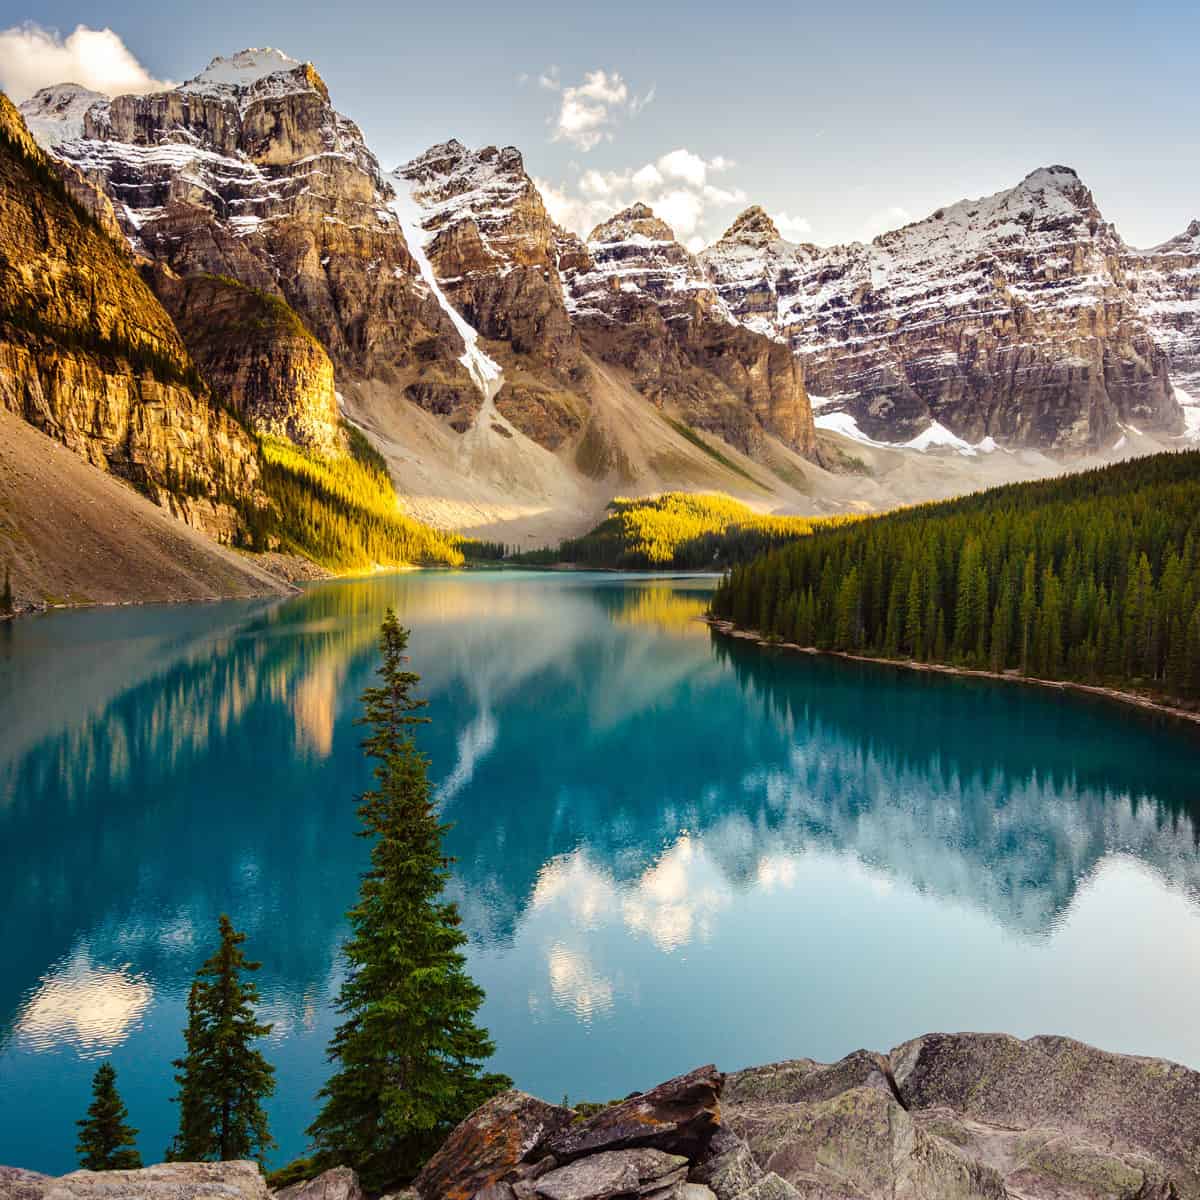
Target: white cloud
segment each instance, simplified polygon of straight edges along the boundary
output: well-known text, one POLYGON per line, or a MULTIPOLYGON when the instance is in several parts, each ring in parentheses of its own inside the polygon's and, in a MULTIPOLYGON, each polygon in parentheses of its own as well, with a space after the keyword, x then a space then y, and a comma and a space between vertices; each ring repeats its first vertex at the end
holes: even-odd
POLYGON ((48 30, 31 22, 0 31, 0 87, 15 102, 21 102, 43 87, 53 84, 71 82, 107 95, 140 94, 169 89, 172 83, 154 78, 127 48, 119 35, 109 28, 92 29, 82 24, 64 38, 56 30, 48 30))
POLYGON ((686 241, 686 248, 693 254, 699 253, 704 248, 706 244, 704 239, 697 234, 686 241))
POLYGON ((632 95, 627 83, 619 73, 598 69, 586 72, 581 83, 563 87, 557 66, 551 67, 539 77, 539 86, 560 94, 558 113, 551 120, 553 141, 568 141, 586 153, 602 142, 612 140, 614 128, 622 115, 635 115, 653 100, 654 88, 642 98, 632 95))
POLYGON ((668 178, 682 180, 697 187, 702 187, 706 179, 708 167, 706 160, 684 148, 680 148, 661 156, 657 162, 658 169, 668 178))
POLYGON ((651 206, 657 215, 671 226, 677 237, 686 239, 694 233, 705 208, 704 198, 695 192, 683 189, 676 189, 658 197, 651 206))
POLYGON ((719 233, 717 211, 746 203, 747 195, 740 187, 718 187, 706 181, 711 173, 730 169, 734 163, 723 157, 708 159, 686 148, 677 148, 639 167, 605 171, 589 169, 580 173, 574 184, 564 183, 559 186, 536 180, 551 216, 557 223, 586 237, 593 228, 636 201, 646 203, 671 227, 677 237, 691 249, 700 248, 719 233))
POLYGON ((783 239, 793 241, 800 241, 812 233, 812 227, 810 221, 805 218, 784 212, 780 212, 771 216, 783 239))
POLYGON ((568 89, 573 95, 609 105, 620 105, 626 102, 629 94, 627 84, 617 72, 610 75, 601 69, 585 73, 584 83, 568 89))
POLYGON ((869 241, 880 234, 896 229, 908 223, 912 220, 911 214, 901 206, 893 205, 875 211, 864 221, 859 232, 860 240, 869 241))
POLYGON ((716 206, 727 206, 735 204, 744 204, 747 199, 747 194, 740 188, 729 190, 705 184, 702 193, 707 202, 716 206))
POLYGON ((647 164, 632 174, 631 181, 634 188, 645 192, 649 192, 661 187, 664 178, 654 164, 647 164))

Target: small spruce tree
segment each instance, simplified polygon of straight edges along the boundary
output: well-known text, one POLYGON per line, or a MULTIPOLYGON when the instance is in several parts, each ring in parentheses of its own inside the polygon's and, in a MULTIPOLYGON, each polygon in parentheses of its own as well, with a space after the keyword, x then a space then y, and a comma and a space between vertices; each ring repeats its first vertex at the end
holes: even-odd
POLYGON ((328 1054, 338 1067, 319 1094, 324 1104, 310 1128, 319 1167, 348 1164, 357 1170, 366 1189, 378 1192, 411 1178, 458 1122, 511 1081, 481 1069, 495 1049, 486 1031, 474 1022, 484 994, 466 973, 458 911, 443 895, 449 864, 441 844, 447 827, 439 822, 433 806, 426 760, 415 747, 410 727, 428 720, 418 714, 425 702, 412 695, 419 676, 405 668, 408 633, 390 610, 382 626, 380 684, 364 692, 367 755, 375 759, 375 788, 360 797, 361 835, 372 840, 370 866, 362 879, 358 904, 348 912, 352 933, 342 952, 349 971, 336 1004, 344 1019, 331 1040, 328 1054))
POLYGON ((262 1164, 267 1151, 274 1147, 262 1101, 275 1092, 274 1069, 252 1043, 268 1033, 273 1026, 259 1023, 254 1009, 260 999, 256 985, 242 974, 259 970, 261 963, 248 961, 241 947, 246 935, 237 931, 224 913, 219 919, 220 947, 201 967, 189 993, 185 1055, 172 1064, 178 1069, 175 1079, 179 1086, 180 1128, 166 1154, 170 1161, 225 1160, 255 1158, 262 1164))
POLYGON ((94 1171, 137 1169, 143 1165, 134 1143, 138 1131, 126 1123, 128 1113, 116 1087, 116 1071, 110 1063, 104 1063, 96 1071, 92 1084, 93 1099, 85 1118, 76 1122, 80 1131, 76 1148, 81 1168, 94 1171))

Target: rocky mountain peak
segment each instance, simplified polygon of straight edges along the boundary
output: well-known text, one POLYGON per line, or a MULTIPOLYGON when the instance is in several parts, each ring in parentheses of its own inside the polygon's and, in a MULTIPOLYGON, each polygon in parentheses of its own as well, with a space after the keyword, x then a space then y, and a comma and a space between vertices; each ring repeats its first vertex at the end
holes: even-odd
POLYGON ((597 225, 588 236, 589 243, 619 243, 638 238, 649 242, 676 243, 675 234, 669 225, 656 216, 651 208, 643 202, 637 202, 616 214, 607 221, 597 225))
POLYGON ((228 57, 215 56, 205 69, 182 85, 181 91, 203 91, 213 89, 224 89, 232 91, 244 91, 275 75, 294 75, 302 72, 304 67, 312 67, 272 47, 244 49, 228 57))
POLYGON ((762 206, 755 205, 743 210, 721 237, 721 242, 736 242, 748 245, 759 246, 782 240, 777 227, 762 206))
POLYGON ((95 106, 106 104, 110 97, 72 82, 67 82, 42 88, 18 107, 29 130, 40 145, 49 148, 63 141, 73 140, 83 136, 85 114, 95 106))

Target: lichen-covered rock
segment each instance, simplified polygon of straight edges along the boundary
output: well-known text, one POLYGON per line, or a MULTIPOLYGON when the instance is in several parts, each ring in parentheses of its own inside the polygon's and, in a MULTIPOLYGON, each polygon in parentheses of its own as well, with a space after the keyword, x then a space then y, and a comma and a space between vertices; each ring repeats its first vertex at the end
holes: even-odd
POLYGON ((719 1200, 731 1200, 742 1195, 763 1179, 766 1173, 755 1160, 747 1143, 726 1126, 722 1126, 713 1137, 705 1154, 693 1167, 689 1174, 690 1179, 709 1188, 719 1200))
POLYGON ((549 1104, 517 1090, 509 1090, 489 1100, 458 1126, 416 1179, 413 1186, 423 1200, 469 1200, 489 1184, 499 1181, 527 1157, 539 1149, 575 1117, 572 1110, 549 1104))
MULTIPOLYGON (((1200 1073, 1162 1060, 1107 1053, 1064 1037, 1036 1037, 1024 1041, 1005 1035, 963 1034, 930 1034, 896 1048, 890 1056, 898 1092, 910 1110, 946 1107, 970 1120, 1013 1129, 1045 1129, 1118 1155, 1133 1154, 1152 1161, 1170 1176, 1180 1197, 1200 1197, 1200 1073)), ((1059 1142, 1054 1154, 1060 1160, 1065 1152, 1059 1142)))
POLYGON ((831 1066, 808 1059, 793 1060, 764 1067, 752 1068, 731 1074, 727 1077, 722 1097, 725 1104, 786 1103, 810 1102, 828 1099, 854 1087, 871 1087, 887 1093, 892 1091, 887 1076, 889 1068, 883 1056, 859 1049, 831 1066))
POLYGON ((47 1184, 52 1181, 52 1177, 19 1168, 0 1166, 0 1200, 40 1200, 47 1184))
POLYGON ((617 1197, 644 1196, 672 1189, 683 1182, 687 1173, 688 1159, 684 1156, 668 1154, 658 1150, 642 1148, 597 1153, 577 1160, 542 1176, 534 1186, 535 1195, 546 1200, 612 1200, 617 1197))
POLYGON ((324 1172, 315 1178, 288 1186, 273 1193, 275 1200, 366 1200, 355 1171, 347 1167, 337 1167, 324 1172))
POLYGON ((730 1128, 747 1141, 757 1163, 806 1194, 939 1198, 975 1197, 1004 1200, 1006 1191, 997 1171, 961 1154, 955 1147, 921 1130, 888 1091, 869 1086, 854 1086, 825 1100, 729 1107, 726 1114, 730 1128))
POLYGON ((649 1147, 695 1159, 702 1156, 720 1123, 720 1097, 723 1075, 709 1064, 604 1109, 587 1120, 571 1124, 542 1140, 531 1157, 552 1154, 561 1164, 601 1151, 649 1147))
POLYGON ((269 1200, 270 1195, 264 1178, 256 1163, 247 1161, 164 1163, 138 1170, 97 1172, 80 1170, 60 1177, 40 1177, 32 1183, 27 1175, 13 1185, 7 1173, 0 1173, 0 1200, 269 1200), (40 1191, 8 1190, 11 1185, 19 1189, 37 1186, 40 1191))

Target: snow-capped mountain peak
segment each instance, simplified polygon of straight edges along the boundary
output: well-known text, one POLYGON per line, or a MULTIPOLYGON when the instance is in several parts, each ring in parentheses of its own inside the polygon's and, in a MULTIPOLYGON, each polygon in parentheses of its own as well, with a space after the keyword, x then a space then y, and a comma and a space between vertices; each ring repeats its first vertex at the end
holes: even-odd
POLYGON ((31 134, 46 149, 64 142, 75 140, 83 136, 85 113, 95 105, 108 102, 108 96, 74 83, 68 82, 42 88, 19 106, 31 134))
POLYGON ((237 88, 248 88, 259 80, 281 72, 292 72, 302 65, 300 61, 273 47, 245 48, 229 57, 215 56, 203 71, 183 85, 184 90, 198 90, 210 86, 237 88))
POLYGON ((744 245, 763 246, 783 240, 774 222, 761 206, 753 205, 739 214, 722 236, 721 242, 736 242, 744 245))

